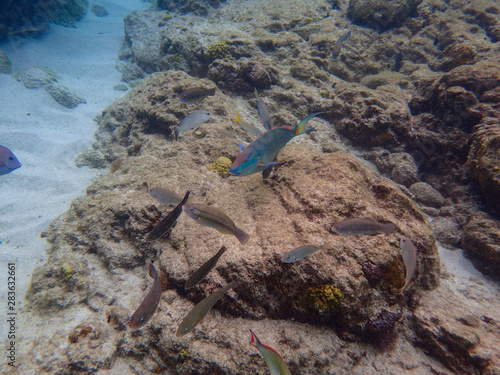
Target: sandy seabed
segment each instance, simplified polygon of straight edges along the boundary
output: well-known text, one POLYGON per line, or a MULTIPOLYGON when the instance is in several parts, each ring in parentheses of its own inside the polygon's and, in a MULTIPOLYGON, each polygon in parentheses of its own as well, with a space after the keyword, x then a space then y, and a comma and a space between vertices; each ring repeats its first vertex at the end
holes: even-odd
MULTIPOLYGON (((102 19, 89 12, 73 29, 51 24, 49 30, 36 39, 24 38, 13 38, 0 45, 12 62, 13 75, 0 74, 0 144, 11 149, 22 164, 21 168, 0 178, 0 280, 7 280, 7 264, 13 261, 16 265, 16 297, 21 307, 34 268, 44 262, 47 244, 40 234, 52 220, 67 210, 72 199, 85 193, 85 189, 99 172, 85 168, 77 168, 74 161, 77 155, 91 147, 97 126, 93 119, 108 105, 124 93, 113 89, 120 81, 121 73, 116 69, 118 51, 123 41, 123 18, 134 9, 144 9, 145 3, 139 0, 93 1, 105 7, 110 14, 102 19), (86 102, 73 109, 68 109, 55 102, 44 89, 28 89, 14 79, 14 75, 32 67, 48 69, 57 73, 61 84, 77 92, 86 102)), ((1 282, 0 289, 2 312, 7 308, 7 282, 1 282)), ((0 326, 0 337, 5 337, 6 324, 0 326)))

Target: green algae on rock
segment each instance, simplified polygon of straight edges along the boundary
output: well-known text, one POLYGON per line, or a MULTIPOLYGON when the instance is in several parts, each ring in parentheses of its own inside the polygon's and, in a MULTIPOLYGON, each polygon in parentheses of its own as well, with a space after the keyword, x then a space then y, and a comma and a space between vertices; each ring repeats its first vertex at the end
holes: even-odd
POLYGON ((232 57, 231 56, 229 46, 225 41, 221 41, 212 44, 208 47, 205 53, 206 58, 211 61, 218 59, 223 59, 232 57))

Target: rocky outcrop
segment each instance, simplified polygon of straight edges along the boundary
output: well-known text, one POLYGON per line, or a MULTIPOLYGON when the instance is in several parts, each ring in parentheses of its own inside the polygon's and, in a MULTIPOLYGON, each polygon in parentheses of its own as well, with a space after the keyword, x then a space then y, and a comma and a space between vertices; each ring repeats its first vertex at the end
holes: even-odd
MULTIPOLYGON (((192 83, 185 73, 172 72, 156 75, 106 110, 100 122, 99 141, 94 147, 105 155, 125 158, 114 173, 103 176, 87 189, 87 195, 74 201, 70 210, 42 234, 51 244, 50 261, 35 272, 28 297, 33 313, 73 316, 78 311, 86 311, 69 327, 60 327, 58 334, 71 336, 64 349, 64 361, 48 354, 55 372, 81 365, 83 371, 112 368, 124 362, 145 369, 176 367, 175 374, 220 372, 252 374, 254 366, 262 366, 239 344, 246 340, 245 327, 260 333, 281 331, 289 344, 274 344, 293 370, 317 374, 334 372, 338 365, 319 352, 312 362, 308 348, 316 347, 337 352, 342 341, 389 342, 394 341, 395 332, 408 327, 399 320, 412 309, 396 290, 403 284, 404 270, 399 255, 399 237, 403 234, 412 238, 419 251, 417 273, 405 295, 415 295, 438 286, 439 262, 432 230, 415 204, 395 186, 342 152, 321 154, 299 136, 299 143, 286 146, 279 155, 279 164, 266 181, 258 174, 245 178, 223 177, 206 167, 221 155, 234 159, 239 150, 231 140, 222 141, 209 121, 201 127, 201 138, 187 131, 178 143, 166 137, 180 110, 187 113, 190 109, 176 98, 176 91, 192 83), (169 209, 158 205, 147 193, 146 182, 151 186, 162 186, 181 192, 190 190, 194 200, 222 208, 252 239, 243 247, 233 236, 224 236, 211 228, 201 227, 183 214, 169 237, 153 242, 146 241, 146 234, 169 209), (143 297, 147 264, 151 261, 168 276, 169 288, 160 303, 159 311, 147 328, 134 334, 125 328, 137 302, 143 297), (179 339, 172 336, 181 319, 196 302, 230 280, 236 280, 236 287, 215 306, 219 318, 208 317, 189 337, 179 339), (343 237, 332 233, 331 225, 346 218, 359 216, 394 222, 398 228, 396 234, 359 237, 343 237), (191 272, 224 243, 228 248, 215 270, 199 286, 186 291, 184 285, 191 272), (283 253, 299 245, 332 241, 332 249, 319 252, 294 265, 280 262, 283 253), (343 295, 340 303, 321 309, 306 291, 331 285, 343 295), (222 348, 237 361, 228 363, 225 355, 211 356, 212 348, 222 348), (165 118, 162 128, 152 119, 165 118), (297 339, 307 330, 307 340, 297 339)), ((214 113, 219 126, 230 126, 227 114, 237 103, 219 93, 203 101, 203 107, 214 113)), ((355 363, 348 359, 347 366, 351 368, 355 363)))
POLYGON ((462 246, 466 253, 471 259, 477 268, 483 272, 497 279, 500 279, 500 226, 498 221, 491 217, 482 213, 478 213, 472 216, 464 227, 464 235, 462 241, 462 246))
POLYGON ((84 17, 88 9, 89 4, 88 0, 20 0, 6 3, 0 6, 0 40, 6 39, 8 36, 27 35, 36 35, 42 32, 48 27, 48 23, 51 22, 65 26, 72 26, 77 21, 84 17))

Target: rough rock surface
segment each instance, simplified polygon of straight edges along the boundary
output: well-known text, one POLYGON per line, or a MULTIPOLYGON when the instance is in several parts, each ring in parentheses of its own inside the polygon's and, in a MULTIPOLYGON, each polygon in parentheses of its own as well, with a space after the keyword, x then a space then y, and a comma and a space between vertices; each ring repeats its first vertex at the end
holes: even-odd
POLYGON ((445 199, 440 193, 427 183, 423 182, 418 182, 410 186, 410 190, 415 196, 417 201, 422 204, 427 206, 439 208, 445 205, 445 199))
POLYGON ((88 8, 89 0, 17 0, 13 1, 3 2, 0 8, 0 41, 10 37, 15 37, 19 35, 28 35, 33 36, 42 32, 48 27, 48 23, 53 22, 65 26, 72 26, 77 21, 84 17, 88 8))
POLYGON ((57 82, 53 82, 45 87, 45 89, 51 96, 54 100, 63 106, 70 109, 75 108, 79 104, 86 103, 85 99, 81 98, 77 93, 60 84, 57 82))
POLYGON ((486 214, 478 213, 470 218, 468 223, 464 227, 464 234, 462 242, 462 246, 466 253, 471 259, 478 269, 487 274, 497 279, 500 279, 500 226, 498 221, 486 214))
MULTIPOLYGON (((202 139, 187 131, 178 143, 167 137, 171 126, 167 121, 161 128, 151 120, 162 116, 167 119, 190 109, 180 102, 164 105, 190 78, 181 72, 155 75, 105 112, 100 122, 98 149, 114 142, 113 151, 125 159, 117 171, 102 177, 87 189, 87 196, 76 199, 69 210, 43 234, 52 245, 49 251, 50 261, 34 273, 28 299, 33 313, 56 315, 86 311, 80 318, 59 329, 57 334, 64 343, 64 358, 50 353, 50 343, 44 339, 43 362, 55 372, 79 366, 82 372, 91 372, 119 366, 122 361, 142 371, 173 368, 174 373, 254 373, 256 367, 263 371, 263 364, 246 345, 246 328, 251 328, 283 355, 293 372, 319 374, 335 372, 339 365, 331 356, 343 358, 341 367, 353 369, 360 365, 348 353, 364 347, 373 352, 370 342, 393 341, 399 350, 411 350, 404 341, 398 342, 397 332, 407 332, 410 327, 400 322, 402 314, 411 314, 412 306, 396 292, 403 282, 404 271, 399 256, 399 236, 404 234, 412 238, 419 251, 418 271, 405 295, 417 295, 438 286, 439 262, 432 230, 415 204, 393 185, 342 152, 324 154, 313 149, 304 139, 287 146, 279 155, 279 165, 266 181, 259 174, 243 178, 223 178, 206 167, 219 156, 235 157, 239 150, 231 140, 222 142, 209 123, 202 125, 202 139), (148 243, 144 236, 169 209, 157 205, 147 193, 145 182, 182 192, 189 189, 198 201, 220 207, 251 236, 250 242, 242 247, 233 236, 224 236, 211 228, 201 227, 183 214, 169 238, 148 243), (169 289, 164 295, 159 310, 148 327, 134 334, 125 328, 134 309, 140 301, 149 282, 145 270, 149 260, 168 275, 169 289), (215 311, 189 337, 177 339, 173 334, 182 318, 196 302, 230 280, 237 280, 235 288, 216 305, 215 311), (331 233, 331 226, 336 222, 357 215, 395 222, 398 228, 396 234, 360 237, 342 237, 331 233), (345 298, 341 304, 321 313, 305 297, 306 289, 330 284, 341 290, 345 298), (183 287, 190 273, 223 244, 229 248, 214 271, 198 286, 186 292, 183 287), (296 264, 284 264, 279 260, 282 254, 297 245, 333 241, 333 249, 319 252, 296 264), (265 333, 273 332, 285 341, 270 343, 265 333), (183 350, 188 353, 189 359, 181 362, 183 350), (159 105, 158 95, 163 95, 163 105, 159 105), (212 352, 223 347, 218 356, 212 352)), ((228 122, 226 114, 237 105, 233 99, 216 95, 203 101, 203 107, 212 111, 220 125, 228 122)), ((428 358, 421 358, 426 365, 443 371, 442 367, 428 358)))

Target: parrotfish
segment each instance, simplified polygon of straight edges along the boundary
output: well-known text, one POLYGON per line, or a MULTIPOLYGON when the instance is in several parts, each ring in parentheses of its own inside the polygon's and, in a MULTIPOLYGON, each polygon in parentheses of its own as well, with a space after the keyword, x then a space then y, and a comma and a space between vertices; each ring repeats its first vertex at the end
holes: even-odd
POLYGON ((188 191, 185 195, 183 199, 167 216, 155 225, 151 232, 150 231, 147 237, 147 240, 151 241, 162 237, 169 233, 169 232, 176 224, 178 218, 182 212, 182 207, 187 201, 189 197, 190 192, 188 191))
POLYGON ((224 212, 214 207, 201 204, 183 204, 182 209, 187 215, 200 224, 206 226, 213 228, 224 234, 230 234, 235 236, 241 244, 246 244, 249 239, 249 235, 245 232, 236 226, 232 219, 227 216, 224 212))
POLYGON ((265 129, 267 130, 271 130, 272 126, 272 122, 270 114, 268 109, 264 101, 260 98, 258 94, 257 89, 256 88, 254 92, 257 100, 257 102, 258 112, 265 129))
POLYGON ((182 194, 172 191, 157 187, 148 188, 148 193, 160 203, 167 205, 178 205, 183 199, 182 194))
POLYGON ((219 259, 222 255, 227 249, 225 246, 222 246, 218 252, 201 266, 190 276, 185 285, 185 289, 187 289, 194 286, 200 282, 216 265, 219 259))
POLYGON ((343 35, 339 38, 333 48, 332 53, 332 57, 334 60, 339 56, 341 49, 342 43, 346 41, 350 36, 351 35, 351 31, 349 30, 343 35))
POLYGON ((188 130, 195 129, 205 122, 210 119, 213 115, 212 113, 204 110, 196 110, 183 119, 180 124, 175 130, 175 139, 177 140, 180 132, 184 132, 188 130))
POLYGON ((403 287, 399 291, 401 294, 406 288, 414 275, 416 268, 417 257, 416 253, 416 249, 410 239, 402 235, 400 243, 401 251, 404 263, 406 270, 405 283, 403 287))
POLYGON ((328 243, 319 246, 317 245, 307 245, 296 248, 284 254, 281 260, 284 263, 292 263, 298 261, 319 250, 332 248, 333 243, 328 243))
POLYGON ((244 127, 248 132, 257 137, 260 137, 263 133, 261 130, 254 126, 241 119, 239 112, 237 112, 237 118, 235 119, 233 119, 233 121, 238 123, 244 127))
POLYGON ((216 89, 217 88, 207 89, 200 87, 193 87, 185 90, 178 96, 179 100, 183 102, 190 103, 202 100, 208 96, 212 96, 215 95, 216 89))
POLYGON ((342 235, 371 235, 376 234, 382 232, 386 234, 390 234, 394 232, 396 228, 395 224, 391 223, 384 224, 380 223, 373 219, 365 218, 356 218, 352 219, 349 219, 333 225, 332 230, 342 235))
POLYGON ((152 263, 151 263, 149 267, 149 275, 154 279, 153 285, 150 291, 137 309, 132 316, 129 326, 130 330, 137 330, 143 327, 152 317, 156 311, 160 301, 162 291, 162 287, 160 277, 156 269, 152 263))
POLYGON ((250 345, 251 345, 257 348, 263 357, 269 369, 271 375, 291 375, 291 373, 287 367, 282 357, 272 348, 261 343, 257 336, 250 330, 251 334, 251 338, 250 345))
POLYGON ((176 336, 179 337, 184 336, 197 326, 204 318, 216 302, 230 289, 235 285, 235 282, 231 282, 224 287, 220 290, 211 294, 204 299, 191 309, 191 310, 185 317, 180 324, 176 333, 176 336))
POLYGON ((230 169, 231 174, 237 176, 244 176, 259 172, 264 170, 270 166, 276 164, 275 159, 282 148, 295 136, 312 131, 314 128, 306 126, 309 120, 322 112, 317 112, 308 116, 295 127, 289 126, 276 127, 266 132, 243 149, 236 158, 230 169))
POLYGON ((13 155, 12 151, 7 148, 3 146, 0 146, 0 175, 4 175, 9 173, 16 169, 20 168, 21 164, 14 154, 13 155))

